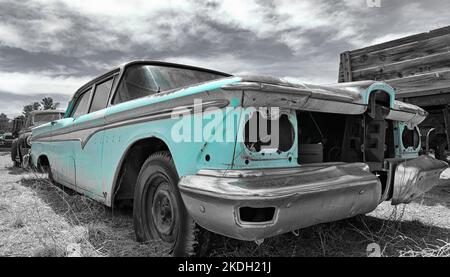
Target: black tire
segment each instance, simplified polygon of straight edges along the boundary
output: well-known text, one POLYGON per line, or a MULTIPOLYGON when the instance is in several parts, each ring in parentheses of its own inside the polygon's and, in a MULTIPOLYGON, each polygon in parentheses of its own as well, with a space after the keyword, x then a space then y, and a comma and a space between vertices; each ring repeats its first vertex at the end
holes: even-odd
POLYGON ((19 147, 18 145, 17 149, 19 161, 19 166, 22 167, 23 163, 23 157, 21 149, 20 145, 19 147))
POLYGON ((19 141, 15 140, 12 142, 11 149, 11 159, 13 162, 14 166, 19 166, 18 162, 16 160, 18 152, 18 142, 19 141))
POLYGON ((209 241, 207 231, 198 227, 188 213, 184 205, 178 186, 179 177, 171 156, 167 151, 161 151, 150 156, 144 163, 139 174, 134 195, 133 216, 135 232, 137 240, 141 242, 147 242, 151 240, 159 240, 168 246, 170 253, 174 256, 190 256, 201 255, 205 253, 209 241))

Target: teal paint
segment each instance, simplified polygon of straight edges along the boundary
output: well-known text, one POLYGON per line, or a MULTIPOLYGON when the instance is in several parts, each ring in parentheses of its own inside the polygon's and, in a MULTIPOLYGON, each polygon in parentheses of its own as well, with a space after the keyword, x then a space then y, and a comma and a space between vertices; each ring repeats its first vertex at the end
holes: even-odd
MULTIPOLYGON (((395 121, 394 126, 395 127, 394 134, 395 154, 397 158, 414 158, 419 156, 419 152, 421 148, 421 143, 420 139, 419 140, 419 144, 417 148, 410 147, 406 148, 404 146, 402 142, 402 134, 405 128, 407 128, 407 124, 403 122, 396 122, 395 121)), ((420 138, 420 130, 419 132, 419 138, 420 138)))
POLYGON ((232 98, 230 102, 230 106, 235 107, 239 106, 240 104, 240 100, 237 98, 232 98))
POLYGON ((390 100, 390 108, 394 108, 395 94, 395 90, 390 86, 387 84, 378 82, 373 84, 362 93, 363 101, 364 104, 368 105, 370 96, 371 93, 378 90, 381 90, 389 94, 390 100))
POLYGON ((253 152, 248 149, 243 142, 245 125, 251 115, 255 110, 252 106, 243 110, 238 132, 238 137, 235 151, 234 168, 239 169, 269 167, 291 167, 298 166, 297 160, 298 156, 298 142, 297 119, 295 111, 293 109, 289 115, 289 120, 291 123, 295 133, 293 145, 289 150, 285 152, 277 153, 276 150, 269 150, 257 152, 253 152))

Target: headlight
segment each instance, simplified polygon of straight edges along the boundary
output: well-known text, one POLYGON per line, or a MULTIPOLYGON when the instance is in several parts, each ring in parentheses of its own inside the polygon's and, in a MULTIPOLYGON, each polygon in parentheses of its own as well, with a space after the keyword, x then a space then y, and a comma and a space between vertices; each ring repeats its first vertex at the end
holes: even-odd
POLYGON ((27 145, 31 146, 32 145, 31 136, 31 135, 26 138, 27 145))

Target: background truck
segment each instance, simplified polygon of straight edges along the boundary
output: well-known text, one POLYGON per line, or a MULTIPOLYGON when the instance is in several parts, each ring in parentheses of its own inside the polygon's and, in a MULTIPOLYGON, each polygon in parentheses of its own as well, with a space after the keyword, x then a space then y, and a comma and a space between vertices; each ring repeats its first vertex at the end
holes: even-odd
POLYGON ((20 131, 24 125, 25 121, 25 117, 23 116, 19 116, 15 118, 14 118, 12 122, 11 133, 12 133, 14 138, 17 138, 19 134, 20 131))
MULTIPOLYGON (((448 145, 450 145, 450 26, 419 34, 355 50, 343 52, 340 56, 339 82, 348 82, 366 80, 383 80, 395 88, 397 100, 417 105, 425 109, 429 114, 426 120, 420 124, 420 128, 424 143, 429 133, 429 145, 431 150, 435 152, 437 158, 448 161, 448 145)), ((421 144, 424 148, 426 143, 421 144)))

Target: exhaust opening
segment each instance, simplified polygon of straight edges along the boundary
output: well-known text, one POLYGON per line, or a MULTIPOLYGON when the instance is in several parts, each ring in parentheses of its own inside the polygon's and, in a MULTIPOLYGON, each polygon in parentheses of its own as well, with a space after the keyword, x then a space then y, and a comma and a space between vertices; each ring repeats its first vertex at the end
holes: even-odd
POLYGON ((269 222, 273 221, 275 213, 275 207, 265 207, 261 208, 245 207, 240 207, 239 210, 239 218, 241 222, 246 223, 258 223, 269 222))

